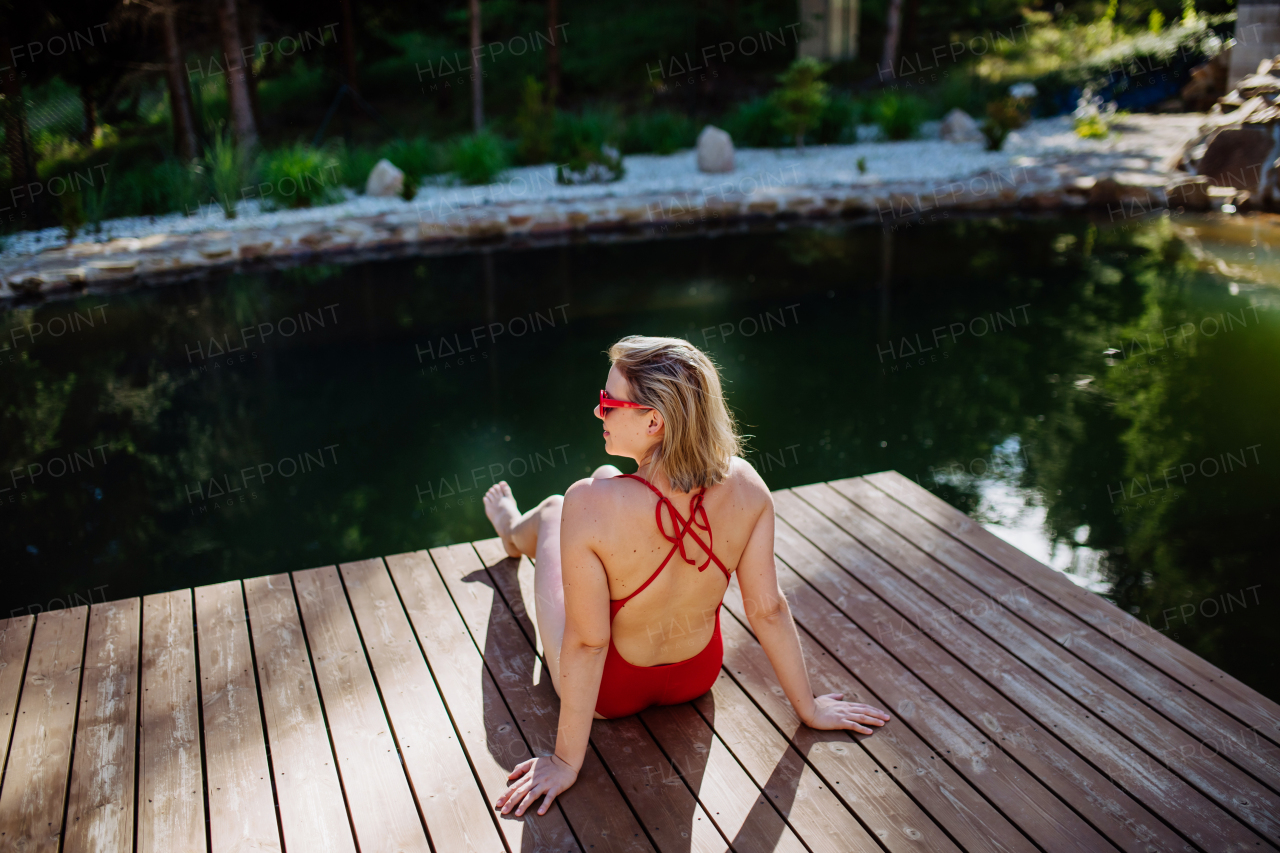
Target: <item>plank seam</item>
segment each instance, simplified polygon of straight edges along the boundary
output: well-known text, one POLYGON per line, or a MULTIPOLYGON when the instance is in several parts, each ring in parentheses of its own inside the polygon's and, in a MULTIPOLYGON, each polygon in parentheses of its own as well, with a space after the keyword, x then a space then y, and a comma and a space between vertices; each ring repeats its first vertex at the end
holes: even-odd
POLYGON ((138 636, 135 692, 135 738, 134 770, 133 825, 131 852, 136 853, 138 844, 138 831, 141 809, 140 805, 142 746, 142 710, 143 690, 142 686, 145 634, 143 627, 145 612, 145 599, 139 595, 138 599, 138 636))
MULTIPOLYGON (((1026 661, 1004 641, 992 635, 987 629, 961 613, 967 625, 1009 657, 1039 677, 1057 699, 1059 693, 1062 698, 1080 708, 1085 714, 1086 719, 1102 723, 1126 744, 1155 760, 1190 790, 1218 809, 1225 815, 1261 838, 1270 838, 1249 822, 1225 807, 1222 803, 1157 755, 1149 748, 1121 729, 1119 724, 1086 705, 1084 701, 1042 674, 1036 666, 1026 661)), ((971 598, 980 598, 985 595, 977 585, 954 572, 945 564, 881 519, 827 484, 817 484, 823 486, 839 499, 853 506, 900 539, 951 579, 958 593, 969 594, 971 598), (971 590, 980 594, 973 596, 971 590)), ((794 495, 839 528, 900 575, 924 592, 927 598, 937 602, 940 610, 953 611, 950 607, 908 574, 900 569, 897 563, 874 548, 869 543, 829 516, 811 502, 793 491, 794 495)), ((1079 750, 1072 748, 1080 757, 1104 775, 1111 775, 1097 766, 1079 750)), ((1136 794, 1117 782, 1117 786, 1128 793, 1135 801, 1143 802, 1136 794)), ((1095 670, 1100 686, 1111 680, 1095 670)), ((1009 610, 1016 620, 1008 620, 1014 624, 1025 623, 1023 618, 1009 610)), ((1008 698, 1007 694, 988 681, 991 687, 1008 698)), ((1040 632, 1032 630, 1033 637, 1040 632)), ((1004 609, 1008 611, 1007 605, 1000 604, 1004 609)), ((1088 666, 1088 661, 1080 661, 1088 666)))
MULTIPOLYGON (((1180 719, 1151 704, 1079 653, 1075 644, 1063 644, 1025 615, 997 600, 1001 613, 1012 617, 1010 621, 1024 626, 1026 630, 1070 654, 1073 660, 1079 661, 1101 686, 1115 686, 1111 692, 1122 702, 1130 698, 1143 708, 1182 732, 1202 746, 1210 745, 1197 732, 1187 727, 1180 719)), ((985 595, 982 589, 938 557, 923 548, 905 533, 899 530, 866 506, 832 488, 833 492, 854 505, 898 536, 911 544, 934 561, 949 576, 966 586, 961 588, 967 592, 970 587, 985 595)), ((1105 641, 1105 635, 1074 612, 1033 585, 1022 582, 1022 587, 1031 589, 1046 610, 1064 613, 1073 621, 1105 641)), ((1140 656, 1111 639, 1111 643, 1133 658, 1135 664, 1146 666, 1184 686, 1194 698, 1247 727, 1252 728, 1184 683, 1166 673, 1140 656)), ((1276 794, 1280 794, 1280 785, 1239 762, 1226 750, 1217 750, 1216 755, 1256 782, 1276 794)), ((1020 580, 1011 574, 999 563, 969 547, 977 559, 1015 581, 1020 580)), ((960 542, 955 536, 930 523, 939 532, 953 541, 960 542)), ((899 505, 911 509, 882 490, 878 490, 899 505)), ((1010 653, 1022 660, 1018 654, 1010 649, 1010 653)))
MULTIPOLYGON (((439 853, 436 849, 418 794, 408 770, 403 754, 400 737, 396 730, 396 725, 386 704, 375 668, 369 654, 362 630, 348 591, 343 573, 340 567, 336 571, 352 621, 355 626, 358 641, 373 683, 377 697, 395 746, 398 760, 430 849, 435 853, 439 853)), ((377 558, 380 565, 386 566, 377 558)))
MULTIPOLYGON (((645 730, 653 743, 676 774, 681 780, 695 801, 707 815, 713 826, 724 840, 727 845, 732 849, 732 841, 716 821, 711 812, 701 798, 698 791, 694 791, 684 774, 671 758, 659 739, 655 736, 641 714, 636 714, 636 719, 645 730)), ((732 751, 728 750, 730 755, 733 755, 732 751)), ((785 817, 781 818, 786 823, 785 817)), ((805 844, 806 850, 810 849, 805 844)), ((799 839, 803 845, 803 839, 799 839)))
POLYGON ((196 706, 200 737, 201 777, 205 819, 206 851, 213 851, 211 830, 212 824, 212 813, 210 805, 207 759, 206 733, 203 712, 203 689, 200 662, 200 635, 195 606, 195 591, 193 587, 189 595, 192 625, 194 667, 196 690, 196 706))
MULTIPOLYGON (((1059 604, 1065 610, 1086 626, 1127 651, 1146 664, 1183 686, 1204 701, 1231 717, 1250 730, 1260 733, 1275 745, 1280 745, 1280 739, 1275 736, 1265 727, 1253 725, 1242 719, 1239 715, 1206 696, 1185 680, 1136 650, 1119 642, 1114 636, 1107 635, 1098 627, 1069 609, 1059 604)), ((1020 578, 999 561, 982 553, 978 548, 944 528, 892 494, 881 488, 874 482, 863 477, 867 483, 935 528, 981 558, 991 563, 1013 580, 1023 582, 1020 578)), ((1219 672, 1232 678, 1250 690, 1253 689, 1189 649, 1171 640, 1179 649, 1188 653, 1219 672)), ((1213 684, 1217 681, 1211 675, 1201 674, 1199 677, 1213 684)), ((1195 672, 1191 666, 1178 661, 1189 672, 1195 672)), ((1268 702, 1272 701, 1255 690, 1258 697, 1268 702)), ((1037 560, 1035 562, 1052 572, 1053 570, 1037 560)), ((1099 596, 1104 601, 1114 606, 1114 602, 1099 596)), ((1159 650, 1166 654, 1172 658, 1170 650, 1159 650)), ((1124 611, 1117 609, 1123 616, 1127 616, 1124 611)), ((1054 601, 1049 596, 1045 595, 1049 600, 1054 601)))
MULTIPOLYGON (((379 560, 387 574, 409 626, 415 644, 419 649, 445 711, 449 719, 455 735, 470 768, 478 789, 488 802, 483 785, 466 741, 462 734, 444 691, 443 691, 418 633, 414 628, 412 619, 409 614, 394 576, 385 562, 385 557, 380 557, 379 560)), ((488 811, 504 847, 508 853, 512 853, 505 834, 499 824, 495 809, 491 807, 488 811)))
POLYGON ((326 738, 330 744, 330 753, 333 758, 333 764, 342 794, 354 845, 357 853, 361 853, 361 843, 356 831, 341 765, 338 760, 325 705, 320 688, 320 684, 315 667, 305 622, 292 572, 287 573, 290 587, 290 592, 294 600, 295 608, 308 664, 316 690, 317 704, 320 709, 325 728, 326 738))
POLYGON ((6 751, 5 767, 0 774, 0 792, 3 792, 4 782, 7 778, 8 761, 12 759, 12 741, 17 729, 18 717, 18 710, 21 706, 22 697, 26 684, 26 678, 34 636, 36 620, 33 616, 30 629, 27 633, 27 640, 24 654, 21 678, 18 693, 15 699, 13 714, 14 719, 10 729, 6 751))
POLYGON ((262 731, 262 739, 268 767, 273 799, 273 805, 282 851, 287 852, 287 846, 284 835, 282 815, 280 809, 279 798, 270 741, 267 730, 267 717, 261 691, 260 677, 246 591, 242 579, 236 583, 240 593, 244 628, 247 637, 262 731))
POLYGON ((68 811, 70 803, 70 792, 72 781, 74 777, 74 763, 76 743, 79 731, 79 720, 87 651, 90 632, 90 626, 91 608, 86 608, 84 639, 80 659, 80 669, 75 702, 76 710, 72 724, 72 733, 65 786, 64 791, 61 828, 58 838, 58 849, 61 850, 66 838, 68 811))
MULTIPOLYGON (((884 606, 895 613, 903 620, 904 624, 910 624, 926 636, 961 666, 972 674, 976 678, 989 686, 996 693, 1001 696, 1026 717, 1036 723, 1041 731, 1057 740, 1073 755, 1111 781, 1114 786, 1123 792, 1138 806, 1144 809, 1156 819, 1165 824, 1176 834, 1189 844, 1193 844, 1184 834, 1172 826, 1159 815, 1152 812, 1147 805, 1109 776, 1106 772, 1099 769, 1090 761, 1079 753, 1068 743, 1052 731, 1050 727, 1045 726, 1036 716, 1026 710, 1023 706, 991 684, 981 674, 976 672, 968 663, 950 652, 928 633, 924 631, 895 606, 877 595, 884 606)), ((993 739, 988 738, 989 742, 1003 753, 1032 778, 1036 779, 1043 787, 1055 797, 1068 809, 1077 815, 1087 824, 1092 827, 1104 838, 1115 847, 1115 843, 1105 831, 1077 809, 1069 802, 1050 784, 1026 766, 1011 752, 993 739)), ((807 536, 797 527, 785 519, 781 519, 786 523, 800 536, 810 543, 813 547, 825 556, 835 565, 857 580, 844 566, 840 561, 824 550, 807 536)), ((948 698, 930 687, 930 691, 939 697, 956 716, 966 721, 978 731, 983 733, 983 726, 978 722, 971 719, 952 704, 948 698)), ((836 610, 844 615, 864 633, 871 635, 859 621, 852 615, 837 607, 833 604, 836 610)), ((905 671, 910 671, 910 667, 900 660, 896 654, 881 646, 905 671)), ((1021 827, 992 801, 992 806, 1022 831, 1021 827)), ((897 569, 871 548, 866 549, 891 568, 897 569)), ((801 573, 795 572, 797 576, 809 586, 813 587, 801 573)), ((858 540, 841 527, 840 530, 866 547, 865 543, 858 540)), ((952 762, 947 761, 960 775, 964 776, 957 765, 952 762)), ((805 501, 804 503, 816 512, 826 518, 817 508, 805 501)), ((814 591, 825 600, 830 601, 819 590, 814 591)), ((841 661, 841 665, 848 671, 847 667, 841 661)), ((928 744, 928 738, 922 738, 928 744)), ((797 499, 804 500, 796 495, 797 499)), ((831 650, 827 649, 829 655, 831 650)), ((810 637, 814 635, 810 632, 810 637)))
MULTIPOLYGON (((624 787, 619 781, 607 762, 601 754, 593 740, 589 739, 589 747, 593 750, 601 764, 618 790, 622 800, 631 812, 637 824, 645 834, 653 850, 657 851, 661 849, 652 836, 647 826, 626 794, 624 787)), ((503 594, 499 586, 493 577, 489 567, 484 559, 475 548, 473 543, 468 543, 485 571, 495 595, 502 601, 507 611, 526 640, 529 644, 534 655, 542 663, 545 672, 545 660, 537 652, 536 639, 530 639, 518 619, 515 618, 511 604, 503 594)), ((471 632, 470 626, 466 625, 468 633, 477 649, 479 648, 474 636, 471 632)), ((572 823, 568 821, 568 817, 566 813, 566 822, 573 832, 572 823)), ((445 583, 446 589, 449 593, 452 601, 452 592, 447 589, 449 584, 445 583)), ((484 663, 487 670, 490 666, 486 659, 484 663)), ((490 673, 496 680, 496 675, 490 669, 490 673)), ((574 830, 575 840, 578 834, 574 830)), ((464 626, 467 622, 463 618, 464 626)), ((530 559, 531 566, 534 560, 530 559)), ((483 660, 483 651, 480 652, 483 660)), ((443 583, 443 576, 441 572, 441 578, 443 583)), ((458 606, 455 601, 455 608, 458 606)), ((534 753, 531 748, 531 755, 534 753)), ((557 693, 557 703, 559 698, 557 693)), ((517 719, 513 714, 513 719, 517 719)))
MULTIPOLYGON (((866 825, 850 807, 841 794, 841 789, 831 783, 829 779, 812 763, 808 756, 798 748, 787 734, 782 730, 768 713, 763 709, 746 688, 735 676, 726 664, 723 669, 729 677, 742 691, 749 701, 758 708, 761 714, 779 733, 788 744, 790 748, 798 754, 803 761, 827 786, 844 805, 847 810, 868 830, 868 834, 877 840, 887 851, 887 846, 883 844, 870 827, 866 825)), ((963 850, 963 846, 951 833, 946 826, 937 820, 933 815, 909 790, 905 788, 880 760, 861 744, 863 743, 850 735, 849 740, 857 745, 870 760, 880 768, 887 778, 891 779, 907 798, 911 800, 940 830, 958 849, 963 850)), ((807 628, 797 621, 797 627, 802 630, 813 640, 815 644, 827 651, 828 655, 841 664, 842 668, 849 672, 856 677, 848 667, 822 642, 807 628)), ((751 636, 758 642, 758 639, 748 624, 746 624, 735 614, 729 610, 729 615, 751 636)), ((924 743, 932 749, 932 745, 924 738, 911 726, 904 721, 904 727, 912 732, 924 743)), ((957 772, 957 776, 974 789, 977 794, 990 803, 989 799, 982 795, 982 792, 973 787, 964 776, 957 772)), ((868 686, 867 689, 868 693, 882 704, 889 704, 882 701, 868 686)), ((1026 835, 1017 824, 1010 820, 1009 823, 1022 832, 1024 836, 1026 835)), ((997 807, 996 812, 1008 819, 997 807)), ((781 558, 775 555, 775 558, 787 565, 781 558)), ((803 582, 804 578, 797 573, 803 582)), ((935 748, 934 753, 939 752, 935 748)), ((866 687, 865 682, 862 686, 866 687)), ((1030 842, 1034 845, 1034 841, 1030 842)))

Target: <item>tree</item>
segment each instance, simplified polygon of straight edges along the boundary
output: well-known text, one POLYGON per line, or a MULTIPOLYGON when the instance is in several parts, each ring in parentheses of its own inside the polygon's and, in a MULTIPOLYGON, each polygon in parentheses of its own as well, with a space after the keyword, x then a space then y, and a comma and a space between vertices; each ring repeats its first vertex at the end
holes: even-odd
POLYGON ((229 111, 238 145, 247 152, 256 146, 259 139, 246 77, 246 69, 241 51, 241 34, 236 0, 215 0, 224 56, 227 64, 226 77, 229 111))
POLYGON ((469 0, 470 40, 472 63, 473 125, 474 132, 478 134, 483 130, 484 120, 483 97, 483 78, 480 55, 481 43, 481 25, 480 0, 469 0))
POLYGON ((560 86, 561 65, 559 44, 557 30, 559 23, 559 0, 548 0, 547 6, 548 18, 548 31, 551 41, 547 48, 547 99, 550 106, 555 107, 557 103, 560 86))
POLYGON ((894 67, 897 59, 901 29, 903 0, 890 0, 886 18, 886 29, 880 66, 880 78, 884 80, 886 73, 891 77, 895 75, 894 67))
POLYGON ((772 93, 771 98, 779 112, 777 121, 780 129, 794 137, 798 151, 804 151, 804 136, 808 129, 817 123, 828 102, 828 84, 818 79, 827 69, 826 65, 811 57, 803 57, 795 61, 786 72, 777 77, 780 87, 772 93))

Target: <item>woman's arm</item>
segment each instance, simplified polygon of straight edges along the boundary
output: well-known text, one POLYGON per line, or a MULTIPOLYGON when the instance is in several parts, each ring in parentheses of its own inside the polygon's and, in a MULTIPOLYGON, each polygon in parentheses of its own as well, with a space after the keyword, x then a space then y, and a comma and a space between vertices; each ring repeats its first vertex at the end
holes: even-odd
POLYGON ((576 771, 580 769, 586 753, 610 638, 610 592, 605 567, 592 547, 592 532, 607 527, 606 520, 599 517, 605 511, 600 500, 590 494, 592 485, 588 482, 573 485, 567 492, 562 509, 561 528, 562 571, 565 608, 565 630, 559 660, 559 692, 561 704, 555 754, 576 771))
POLYGON ((812 727, 822 729, 849 729, 866 735, 873 731, 865 726, 881 726, 891 717, 879 709, 862 704, 841 701, 843 694, 829 694, 814 698, 796 628, 788 603, 779 586, 774 558, 774 535, 775 519, 772 499, 765 488, 766 505, 755 525, 737 570, 744 606, 752 629, 765 651, 784 691, 801 721, 812 727))
POLYGON ((552 756, 532 758, 516 766, 508 778, 511 784, 495 805, 507 814, 514 808, 519 817, 540 795, 544 798, 537 812, 544 815, 558 794, 573 784, 584 761, 610 637, 609 588, 604 566, 592 548, 591 530, 608 529, 600 514, 604 511, 599 495, 592 495, 590 480, 577 483, 566 492, 561 511, 560 549, 565 611, 565 628, 558 661, 560 709, 556 748, 552 756))

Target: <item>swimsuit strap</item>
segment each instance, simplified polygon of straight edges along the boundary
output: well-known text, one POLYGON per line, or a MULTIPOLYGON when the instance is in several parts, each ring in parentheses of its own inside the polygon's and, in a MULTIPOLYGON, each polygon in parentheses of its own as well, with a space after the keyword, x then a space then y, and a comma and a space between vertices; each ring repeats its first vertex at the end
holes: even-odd
POLYGON ((644 478, 631 474, 623 474, 619 476, 642 482, 658 495, 659 500, 655 510, 655 516, 659 530, 663 537, 674 544, 672 548, 654 573, 638 588, 622 599, 611 600, 611 616, 615 615, 625 603, 645 589, 662 571, 678 550, 687 564, 696 565, 695 560, 689 558, 684 548, 684 537, 687 532, 707 552, 708 558, 701 566, 697 566, 699 572, 703 571, 714 561, 729 580, 732 574, 712 552, 712 535, 703 501, 705 493, 705 487, 693 497, 690 506, 690 516, 687 520, 681 516, 669 499, 644 478), (662 510, 665 505, 673 530, 673 534, 668 534, 663 523, 662 510), (704 543, 697 533, 695 527, 706 531, 708 541, 704 543))

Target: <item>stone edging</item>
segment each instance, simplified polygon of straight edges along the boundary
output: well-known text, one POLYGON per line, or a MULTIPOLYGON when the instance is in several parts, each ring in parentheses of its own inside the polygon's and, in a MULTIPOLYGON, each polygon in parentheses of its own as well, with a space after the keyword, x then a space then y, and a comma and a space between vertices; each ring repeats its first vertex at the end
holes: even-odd
POLYGON ((1140 171, 1111 170, 1092 175, 1078 158, 1063 157, 1059 161, 978 173, 946 184, 919 182, 771 188, 748 194, 654 193, 619 198, 478 205, 458 208, 447 214, 402 212, 264 228, 116 239, 104 243, 77 244, 0 264, 0 299, 57 298, 139 284, 160 284, 260 266, 285 266, 328 259, 353 261, 466 246, 478 242, 604 232, 663 229, 668 226, 778 218, 875 217, 885 226, 930 220, 939 211, 1075 211, 1087 208, 1107 209, 1115 220, 1171 206, 1202 210, 1228 200, 1233 191, 1209 187, 1207 180, 1147 169, 1140 171))

